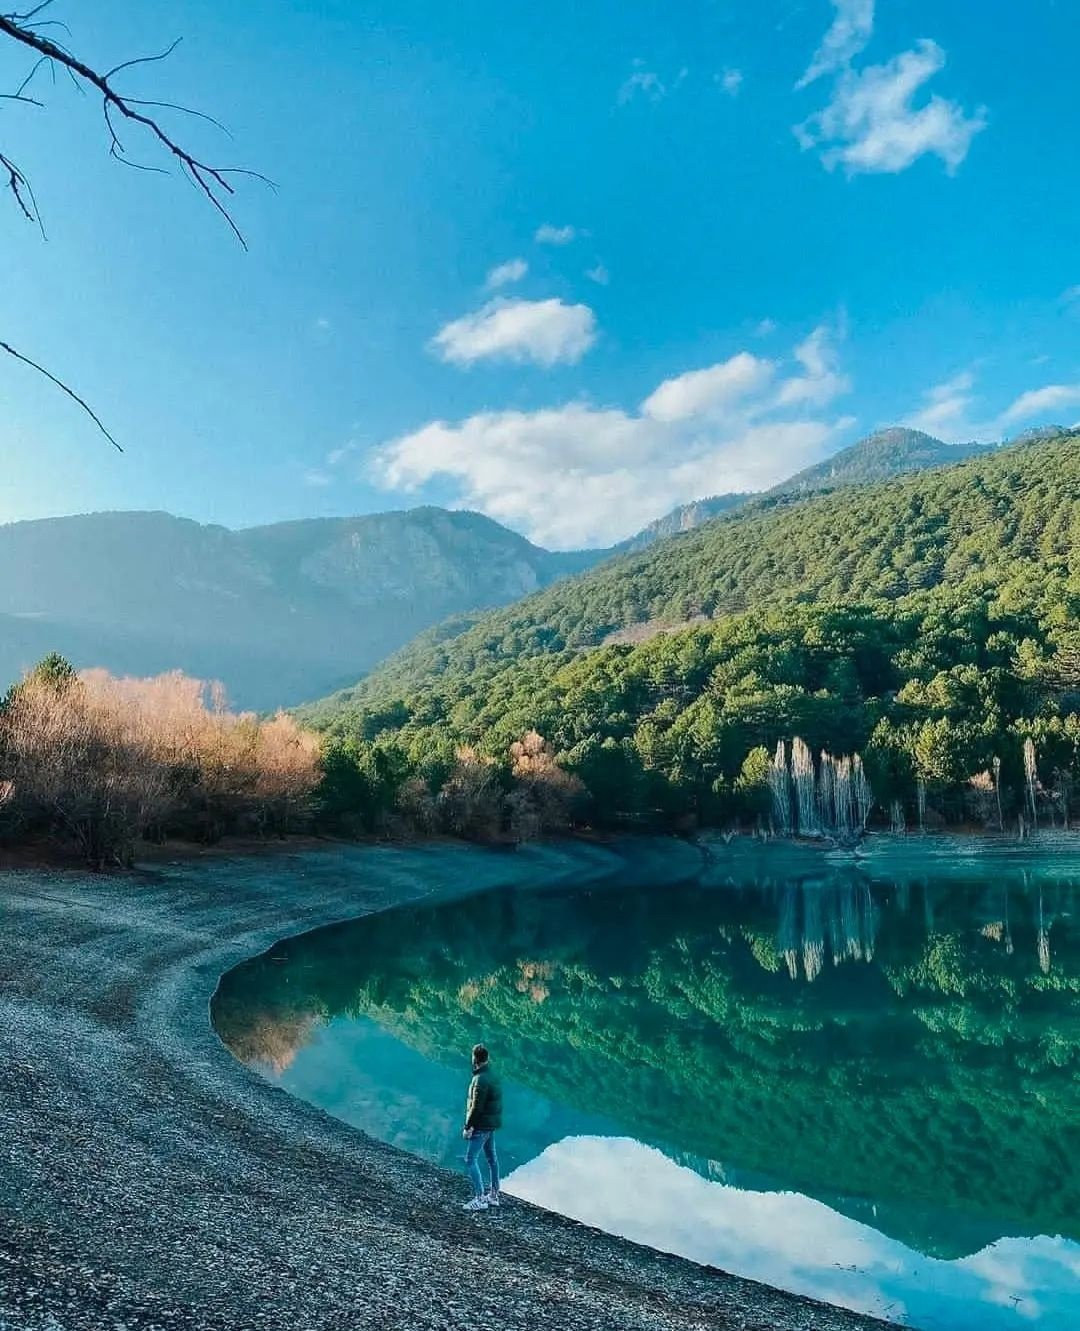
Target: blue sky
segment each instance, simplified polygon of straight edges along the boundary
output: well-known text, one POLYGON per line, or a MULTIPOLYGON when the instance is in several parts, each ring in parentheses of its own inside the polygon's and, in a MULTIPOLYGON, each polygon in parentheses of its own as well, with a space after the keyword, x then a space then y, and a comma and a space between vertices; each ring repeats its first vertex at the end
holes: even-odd
MULTIPOLYGON (((241 184, 234 210, 249 252, 182 180, 130 170, 110 160, 97 104, 58 79, 44 110, 0 103, 0 147, 32 177, 49 240, 4 207, 0 334, 86 394, 127 450, 116 455, 75 408, 24 369, 0 357, 0 521, 105 508, 156 508, 230 525, 440 502, 479 508, 543 543, 565 547, 616 540, 683 499, 769 484, 881 425, 908 420, 949 439, 1006 437, 1032 424, 1080 420, 1080 177, 1072 167, 1080 9, 1069 0, 876 0, 693 0, 499 5, 471 0, 268 0, 236 7, 194 0, 54 5, 79 53, 104 66, 184 40, 167 62, 130 71, 124 90, 199 107, 228 123, 232 141, 198 120, 169 123, 210 161, 265 171, 280 188, 241 184)), ((0 42, 0 86, 16 85, 28 62, 0 42)), ((124 144, 135 159, 161 166, 151 144, 130 132, 124 144)))

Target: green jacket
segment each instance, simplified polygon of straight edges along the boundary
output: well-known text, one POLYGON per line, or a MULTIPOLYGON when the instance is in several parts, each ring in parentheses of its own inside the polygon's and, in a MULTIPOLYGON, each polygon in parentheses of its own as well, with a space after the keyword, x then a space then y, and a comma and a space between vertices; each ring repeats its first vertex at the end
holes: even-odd
POLYGON ((465 1127, 480 1131, 495 1131, 502 1127, 502 1086, 488 1063, 479 1068, 474 1074, 469 1086, 466 1109, 465 1127))

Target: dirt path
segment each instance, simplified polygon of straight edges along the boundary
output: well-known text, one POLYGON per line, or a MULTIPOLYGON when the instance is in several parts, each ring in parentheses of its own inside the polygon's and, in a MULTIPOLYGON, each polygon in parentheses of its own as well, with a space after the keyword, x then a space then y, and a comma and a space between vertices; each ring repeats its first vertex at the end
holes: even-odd
POLYGON ((114 878, 41 871, 0 873, 0 1328, 5 1331, 146 1331, 154 1328, 410 1329, 439 1328, 643 1329, 768 1328, 828 1331, 882 1325, 633 1246, 522 1204, 474 1217, 461 1216, 462 1181, 365 1136, 271 1086, 233 1060, 208 1026, 208 1002, 222 971, 282 936, 421 896, 505 881, 607 872, 616 852, 600 846, 485 853, 444 846, 429 849, 333 848, 323 852, 160 865, 145 873, 114 878))

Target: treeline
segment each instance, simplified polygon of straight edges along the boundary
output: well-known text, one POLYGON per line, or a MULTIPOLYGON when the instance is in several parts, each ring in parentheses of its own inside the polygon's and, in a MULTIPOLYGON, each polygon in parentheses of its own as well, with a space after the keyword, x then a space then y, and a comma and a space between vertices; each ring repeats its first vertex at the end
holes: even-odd
POLYGON ((589 822, 593 801, 581 779, 558 762, 549 743, 532 729, 497 753, 482 752, 471 745, 456 745, 444 737, 418 737, 413 748, 392 741, 369 743, 360 737, 328 738, 323 754, 323 778, 318 797, 318 821, 321 828, 344 836, 391 835, 406 837, 445 835, 483 842, 524 841, 589 822))
POLYGON ((587 818, 588 800, 581 781, 558 764, 549 745, 533 731, 511 742, 497 758, 465 745, 439 745, 416 764, 394 748, 319 737, 282 712, 268 719, 228 710, 222 688, 175 672, 152 678, 116 678, 99 669, 78 673, 59 655, 44 660, 0 700, 0 844, 36 844, 75 855, 97 868, 132 864, 138 844, 174 838, 211 844, 227 835, 277 835, 313 831, 351 837, 378 835, 413 837, 443 834, 479 841, 523 840, 566 828, 587 818))
POLYGON ((0 839, 6 842, 33 842, 72 852, 95 867, 130 864, 139 840, 159 841, 171 836, 211 842, 226 834, 266 834, 299 831, 310 825, 321 772, 318 740, 284 713, 267 720, 228 711, 220 689, 176 672, 149 679, 115 678, 100 670, 77 673, 59 656, 50 656, 10 690, 0 705, 0 839))
POLYGON ((352 764, 366 782, 368 808, 392 810, 417 783, 436 800, 462 746, 512 779, 511 745, 529 731, 542 735, 554 763, 582 785, 575 807, 592 825, 763 826, 770 822, 769 767, 778 743, 800 737, 813 755, 860 755, 875 799, 871 823, 1067 821, 1074 815, 1080 772, 1080 437, 1076 433, 937 472, 793 503, 764 504, 487 616, 452 636, 431 634, 357 689, 305 714, 329 734, 339 782, 352 764), (638 644, 603 641, 634 621, 685 621, 704 615, 711 621, 653 634, 638 644))
POLYGON ((718 624, 655 637, 637 646, 613 645, 580 655, 558 654, 530 659, 476 685, 447 676, 420 695, 352 715, 348 734, 331 736, 327 753, 328 794, 339 789, 347 805, 351 781, 363 806, 378 818, 414 800, 418 790, 429 800, 460 783, 460 745, 491 782, 512 780, 514 738, 529 730, 545 736, 546 762, 578 784, 567 815, 597 825, 769 827, 775 819, 769 776, 778 742, 800 737, 814 756, 859 754, 872 794, 871 825, 966 823, 1016 826, 1019 819, 1061 826, 1080 812, 1080 634, 1073 611, 1061 621, 972 597, 937 594, 918 608, 856 605, 791 607, 732 617, 718 624))
POLYGON ((177 676, 141 683, 44 670, 17 687, 4 705, 1 778, 13 782, 0 827, 38 828, 74 839, 91 860, 124 859, 136 836, 315 827, 342 835, 442 833, 484 840, 525 837, 569 827, 775 827, 775 754, 798 737, 820 772, 860 771, 860 828, 867 798, 869 825, 1071 823, 1080 801, 1080 431, 941 470, 801 500, 767 499, 636 557, 622 558, 504 610, 432 631, 354 690, 298 714, 323 732, 317 741, 286 718, 233 717, 197 683, 177 676), (612 636, 636 624, 640 641, 612 636))

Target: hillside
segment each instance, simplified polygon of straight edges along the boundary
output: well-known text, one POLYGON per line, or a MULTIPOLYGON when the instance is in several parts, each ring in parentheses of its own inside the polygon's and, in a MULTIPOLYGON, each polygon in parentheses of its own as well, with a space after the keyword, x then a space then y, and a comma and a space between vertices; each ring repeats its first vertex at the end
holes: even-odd
MULTIPOLYGON (((902 474, 950 465, 995 451, 997 445, 972 443, 951 445, 920 431, 899 427, 891 427, 872 434, 841 450, 821 462, 781 482, 766 493, 771 495, 804 494, 847 486, 873 484, 902 474)), ((738 510, 762 495, 750 492, 715 495, 682 505, 648 525, 634 536, 614 547, 610 553, 635 553, 646 549, 657 541, 692 530, 715 518, 738 510)), ((1046 427, 1023 436, 1024 440, 1051 437, 1062 432, 1060 427, 1046 427)))
POLYGON ((668 628, 702 618, 713 619, 777 600, 897 599, 911 592, 969 575, 982 565, 1011 568, 1011 528, 1001 514, 1012 510, 1021 493, 1039 482, 1036 448, 1066 467, 1077 447, 1069 434, 1058 442, 1018 446, 951 468, 813 496, 777 494, 748 501, 739 511, 646 551, 609 561, 578 577, 467 625, 446 626, 420 637, 354 689, 308 708, 308 715, 328 719, 344 706, 401 695, 432 683, 440 674, 460 675, 526 657, 598 645, 614 633, 634 624, 668 628), (972 538, 993 529, 1003 538, 984 547, 972 538))
POLYGON ((842 486, 871 484, 907 473, 949 465, 994 452, 999 445, 974 443, 948 444, 921 431, 900 427, 892 427, 873 434, 842 450, 774 487, 770 494, 809 493, 842 486))
POLYGON ((646 549, 660 540, 692 530, 717 517, 736 510, 755 497, 753 493, 734 493, 708 497, 681 505, 649 524, 634 536, 614 547, 611 553, 635 553, 646 549))
POLYGON ((176 668, 225 682, 231 698, 242 707, 270 708, 299 701, 363 672, 431 624, 453 613, 511 602, 587 565, 596 554, 551 554, 480 514, 424 508, 355 518, 306 520, 235 531, 152 512, 104 513, 0 526, 0 561, 11 572, 0 587, 0 683, 6 685, 47 651, 59 651, 79 666, 103 666, 117 673, 148 674, 176 668))
POLYGON ((1066 802, 1065 773, 1080 778, 1080 580, 1080 432, 1017 446, 949 468, 803 498, 763 498, 734 514, 642 554, 626 556, 478 620, 455 637, 429 633, 354 689, 305 712, 338 736, 389 745, 422 772, 464 740, 503 761, 510 742, 536 728, 587 788, 605 817, 659 810, 709 819, 760 803, 766 752, 799 734, 817 751, 865 751, 880 792, 892 791, 910 817, 919 779, 938 791, 954 813, 965 807, 967 782, 1000 758, 1005 776, 1020 789, 1022 738, 1037 739, 1045 791, 1066 802), (638 645, 604 643, 614 631, 636 622, 680 631, 653 633, 638 645), (755 778, 739 776, 751 758, 755 778))
MULTIPOLYGON (((770 496, 720 495, 683 505, 613 550, 551 553, 479 514, 427 508, 342 519, 312 519, 234 531, 157 513, 104 513, 0 526, 0 558, 19 573, 0 586, 0 688, 49 651, 59 651, 80 667, 99 665, 120 673, 148 674, 176 668, 204 677, 222 679, 236 704, 261 709, 293 704, 357 679, 435 624, 431 638, 446 642, 492 607, 507 605, 614 556, 639 553, 737 510, 759 511, 788 491, 784 486, 770 496)), ((821 483, 832 489, 956 459, 963 451, 911 431, 896 430, 869 437, 787 484, 800 493, 821 483)), ((611 630, 650 616, 611 607, 605 614, 611 630)))
MULTIPOLYGON (((655 629, 742 609, 761 591, 770 594, 785 582, 781 549, 786 545, 778 513, 789 514, 792 502, 818 492, 860 487, 1001 452, 994 445, 948 445, 918 431, 894 428, 871 435, 764 495, 736 494, 718 496, 676 509, 615 550, 589 577, 576 580, 554 595, 508 608, 504 614, 486 619, 472 632, 477 616, 452 620, 423 633, 370 681, 304 708, 304 715, 321 724, 356 701, 409 689, 444 670, 469 669, 505 652, 508 656, 592 645, 633 625, 643 626, 627 636, 639 640, 655 629), (775 543, 775 552, 753 552, 761 521, 775 543), (682 539, 670 546, 663 539, 678 534, 682 539), (756 578, 763 571, 766 576, 760 589, 756 578), (446 643, 461 638, 452 650, 446 643)), ((790 563, 785 584, 791 588, 802 585, 805 558, 790 563)), ((842 569, 836 568, 830 592, 842 595, 846 586, 842 569)), ((817 509, 828 528, 833 509, 817 509)), ((825 590, 806 584, 809 597, 825 590)))

